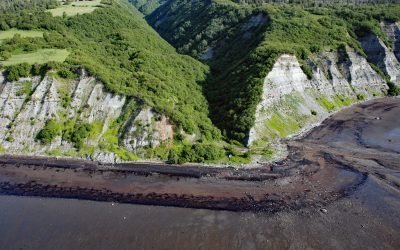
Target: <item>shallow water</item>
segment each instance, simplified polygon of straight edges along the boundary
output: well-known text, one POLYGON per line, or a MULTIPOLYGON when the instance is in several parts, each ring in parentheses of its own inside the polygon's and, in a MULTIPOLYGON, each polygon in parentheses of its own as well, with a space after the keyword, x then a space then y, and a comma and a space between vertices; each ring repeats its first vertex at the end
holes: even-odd
POLYGON ((400 236, 398 232, 400 225, 400 195, 381 188, 374 180, 369 178, 365 184, 350 197, 345 198, 326 207, 327 213, 316 210, 305 209, 295 212, 283 212, 272 215, 257 213, 240 213, 195 209, 147 206, 76 200, 5 196, 0 196, 0 249, 167 249, 288 249, 320 248, 329 249, 375 249, 380 248, 395 249, 400 247, 400 236))

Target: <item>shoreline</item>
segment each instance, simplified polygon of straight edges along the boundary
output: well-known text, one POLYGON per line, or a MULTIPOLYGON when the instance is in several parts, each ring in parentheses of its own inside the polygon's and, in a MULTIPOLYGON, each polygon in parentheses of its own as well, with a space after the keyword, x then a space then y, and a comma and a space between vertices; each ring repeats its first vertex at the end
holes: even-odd
POLYGON ((384 144, 373 145, 363 142, 375 134, 380 137, 388 129, 399 125, 395 114, 400 110, 399 98, 384 98, 358 104, 333 115, 299 139, 287 140, 288 156, 280 161, 263 164, 255 168, 236 168, 231 166, 219 167, 193 164, 177 165, 146 163, 127 163, 107 164, 79 159, 48 157, 4 155, 0 156, 0 194, 27 196, 54 197, 166 206, 172 206, 235 211, 248 211, 270 213, 289 210, 296 210, 307 207, 319 209, 334 201, 350 195, 371 176, 379 178, 383 184, 395 190, 400 189, 400 182, 396 178, 396 169, 400 170, 399 153, 386 147, 393 147, 393 143, 389 141, 379 142, 384 144), (368 128, 381 128, 374 132, 368 132, 368 128), (377 116, 383 117, 378 121, 377 116))
POLYGON ((281 161, 285 159, 289 155, 289 151, 287 147, 290 141, 300 140, 307 136, 314 129, 322 125, 328 119, 338 113, 354 107, 358 105, 375 101, 383 100, 388 98, 393 99, 397 98, 399 100, 400 96, 393 96, 395 97, 387 96, 382 97, 375 97, 368 100, 355 102, 347 106, 341 108, 330 112, 318 119, 314 122, 300 129, 299 131, 284 138, 280 138, 276 141, 271 144, 277 145, 272 148, 275 149, 284 147, 286 148, 283 153, 276 157, 272 157, 272 159, 258 163, 254 163, 252 162, 248 164, 242 164, 245 165, 251 165, 249 166, 268 164, 281 161))
MULTIPOLYGON (((197 208, 205 209, 235 211, 247 211, 269 213, 275 213, 281 211, 298 210, 304 208, 321 208, 334 201, 350 195, 367 180, 366 175, 353 170, 347 170, 352 176, 351 180, 345 181, 339 189, 324 190, 324 195, 314 193, 303 183, 297 183, 300 187, 293 190, 291 196, 287 192, 279 193, 282 186, 271 192, 279 181, 287 178, 292 179, 291 174, 285 171, 272 172, 266 168, 253 169, 213 168, 204 168, 193 166, 170 166, 158 165, 118 164, 114 166, 99 165, 89 162, 56 160, 52 159, 12 157, 8 158, 0 158, 0 194, 22 196, 74 199, 149 205, 197 208), (174 182, 189 182, 188 185, 209 185, 202 194, 190 194, 185 190, 181 193, 158 192, 154 189, 144 192, 133 191, 145 187, 150 188, 155 179, 158 184, 159 178, 162 183, 166 178, 174 182), (132 179, 145 183, 125 193, 125 188, 119 189, 114 189, 114 185, 130 186, 132 179), (98 183, 92 183, 97 177, 113 175, 111 183, 104 184, 105 179, 98 183), (24 180, 27 176, 40 176, 39 178, 26 181, 17 181, 21 172, 24 180), (65 181, 65 177, 72 178, 78 178, 69 185, 65 181), (13 178, 4 178, 12 172, 13 178), (269 188, 266 183, 272 184, 269 188)), ((167 188, 175 189, 174 184, 169 184, 167 188)), ((303 176, 310 174, 311 170, 303 176)))
MULTIPOLYGON (((68 156, 61 156, 42 154, 38 154, 30 152, 24 154, 9 152, 0 153, 0 157, 10 157, 21 158, 28 157, 44 159, 56 159, 93 162, 102 165, 129 164, 136 164, 141 165, 146 164, 153 165, 151 164, 173 166, 178 166, 178 164, 170 164, 165 161, 154 159, 140 159, 136 161, 127 161, 117 160, 113 163, 89 159, 85 159, 84 157, 68 156)), ((399 99, 400 97, 377 97, 366 101, 355 102, 350 105, 326 114, 315 122, 304 127, 297 132, 284 138, 281 138, 274 142, 275 146, 272 148, 276 149, 284 147, 286 148, 291 141, 300 140, 306 136, 314 129, 322 125, 324 121, 338 113, 364 103, 375 101, 383 100, 388 98, 393 99, 399 99)), ((182 164, 179 166, 196 166, 200 167, 223 168, 231 167, 239 169, 240 168, 247 169, 263 167, 265 165, 284 160, 289 154, 288 150, 284 150, 283 154, 277 156, 267 161, 257 162, 258 161, 253 159, 250 163, 243 164, 227 163, 188 163, 182 164)), ((253 157, 258 155, 252 155, 253 157)))

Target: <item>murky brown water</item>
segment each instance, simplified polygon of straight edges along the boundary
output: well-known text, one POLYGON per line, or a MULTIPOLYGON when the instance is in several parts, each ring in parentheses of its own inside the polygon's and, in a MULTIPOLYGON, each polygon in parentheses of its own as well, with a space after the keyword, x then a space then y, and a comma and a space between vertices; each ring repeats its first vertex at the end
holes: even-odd
POLYGON ((105 202, 6 196, 0 196, 0 249, 204 249, 372 249, 400 249, 400 195, 381 189, 374 179, 369 179, 356 193, 326 207, 327 213, 317 210, 304 209, 297 212, 284 212, 273 215, 192 209, 119 204, 105 202))

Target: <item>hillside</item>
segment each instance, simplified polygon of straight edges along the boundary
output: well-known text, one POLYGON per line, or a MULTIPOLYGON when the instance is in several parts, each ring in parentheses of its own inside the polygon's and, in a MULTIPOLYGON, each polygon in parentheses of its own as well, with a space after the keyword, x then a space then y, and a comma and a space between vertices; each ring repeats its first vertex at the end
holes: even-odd
POLYGON ((0 3, 0 13, 8 12, 12 12, 19 11, 25 9, 30 9, 35 8, 39 9, 44 8, 48 9, 50 8, 54 8, 59 5, 59 1, 57 0, 2 0, 0 3))
POLYGON ((350 104, 386 95, 398 95, 400 83, 400 5, 376 4, 346 5, 322 3, 316 6, 307 1, 300 4, 270 4, 262 1, 250 2, 221 0, 199 1, 176 0, 164 1, 121 0, 67 1, 62 2, 15 0, 2 5, 7 10, 0 17, 0 94, 0 151, 14 153, 73 156, 112 162, 116 160, 159 159, 173 163, 196 162, 213 162, 244 163, 268 160, 276 153, 275 142, 313 126, 334 112, 350 104))
POLYGON ((202 86, 208 70, 206 66, 188 56, 180 55, 147 24, 137 10, 123 1, 116 1, 111 4, 107 2, 89 14, 73 16, 54 17, 43 8, 30 8, 0 16, 0 23, 3 30, 16 33, 11 39, 7 37, 1 41, 0 51, 5 69, 2 98, 6 105, 2 107, 1 112, 3 130, 2 137, 4 150, 25 150, 31 152, 38 150, 45 152, 57 150, 57 154, 65 154, 92 155, 102 141, 106 152, 115 153, 124 152, 136 154, 143 158, 156 157, 167 159, 171 149, 179 155, 183 149, 187 153, 194 149, 190 145, 195 141, 200 141, 201 146, 212 148, 213 141, 219 141, 220 131, 215 128, 208 117, 208 105, 202 93, 202 86), (38 144, 32 144, 27 148, 18 144, 17 137, 20 129, 26 131, 28 138, 38 144), (68 143, 76 144, 61 153, 53 142, 63 145, 68 143), (108 98, 119 100, 109 111, 104 111, 108 98), (31 121, 23 112, 38 112, 38 120, 31 121), (136 146, 126 146, 126 134, 138 134, 139 138, 131 138, 128 144, 134 143, 136 146), (17 99, 19 104, 11 111, 5 107, 17 99), (166 132, 158 125, 158 121, 169 124, 166 132), (57 103, 51 107, 43 106, 47 99, 57 103), (151 129, 157 130, 163 140, 158 140, 151 129), (59 54, 62 51, 69 52, 62 59, 59 54), (53 52, 43 59, 44 51, 53 52), (102 127, 97 128, 104 119, 108 120, 102 127), (33 96, 43 101, 35 104, 33 96), (79 88, 84 90, 83 96, 79 97, 79 88), (97 139, 90 143, 89 136, 93 132, 92 138, 97 139), (29 35, 25 31, 36 32, 35 36, 29 35), (106 112, 103 116, 95 112, 106 112), (145 135, 140 130, 148 130, 145 135), (152 150, 157 145, 160 149, 152 150), (77 138, 72 138, 75 133, 77 138))
MULTIPOLYGON (((371 5, 367 4, 353 5, 329 4, 328 1, 316 6, 312 1, 299 4, 263 4, 269 1, 228 1, 224 0, 204 1, 171 1, 166 2, 147 15, 146 19, 163 37, 177 48, 179 52, 190 55, 203 61, 211 66, 211 74, 207 81, 206 93, 210 106, 212 119, 227 137, 247 144, 252 141, 250 133, 254 128, 258 116, 257 107, 263 100, 263 92, 271 88, 264 84, 268 73, 272 71, 281 55, 288 54, 296 56, 294 60, 299 62, 299 66, 307 81, 316 82, 315 70, 324 72, 323 77, 330 81, 330 85, 335 85, 330 70, 323 70, 325 61, 319 59, 329 52, 337 51, 336 59, 331 62, 338 64, 343 79, 354 89, 346 69, 340 66, 349 54, 343 50, 354 51, 358 55, 368 59, 376 74, 387 80, 396 81, 396 75, 399 68, 398 59, 393 59, 390 66, 394 71, 390 77, 383 61, 387 53, 394 53, 391 42, 396 42, 398 38, 390 38, 382 26, 393 24, 400 20, 400 5, 371 5), (369 45, 384 46, 382 56, 374 61, 368 54, 372 54, 361 41, 368 35, 377 38, 369 45)), ((278 109, 268 115, 268 121, 274 120, 272 114, 277 112, 284 116, 271 123, 276 124, 290 124, 284 133, 272 125, 266 125, 274 136, 267 136, 269 142, 275 135, 286 136, 304 127, 313 120, 316 106, 304 114, 283 115, 286 109, 296 109, 298 102, 290 106, 277 104, 278 109)), ((348 96, 336 90, 327 102, 325 96, 313 97, 314 102, 325 103, 319 113, 325 113, 361 99, 362 94, 355 91, 348 96), (348 99, 353 101, 341 101, 337 103, 336 99, 348 99), (334 106, 329 109, 324 106, 334 106), (328 101, 332 105, 325 105, 328 101)), ((321 88, 314 85, 319 83, 314 83, 313 91, 318 94, 321 88)), ((299 84, 305 84, 301 89, 308 87, 301 79, 299 84)), ((366 96, 375 96, 379 93, 371 93, 366 96)), ((387 91, 379 91, 381 96, 387 91)), ((369 84, 366 77, 364 84, 369 84)))

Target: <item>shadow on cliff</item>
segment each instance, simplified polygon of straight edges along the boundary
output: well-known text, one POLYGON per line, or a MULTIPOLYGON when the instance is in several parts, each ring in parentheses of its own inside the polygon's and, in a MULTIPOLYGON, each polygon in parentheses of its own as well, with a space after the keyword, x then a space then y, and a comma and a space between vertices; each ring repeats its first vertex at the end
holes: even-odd
MULTIPOLYGON (((204 83, 202 83, 204 93, 208 101, 210 116, 211 120, 221 131, 224 137, 235 140, 245 144, 247 140, 248 134, 250 127, 246 124, 252 124, 254 120, 254 113, 249 112, 249 107, 255 103, 251 99, 258 96, 257 103, 261 97, 261 92, 248 83, 251 77, 257 73, 257 67, 252 67, 248 64, 252 59, 252 54, 262 41, 265 32, 269 24, 269 17, 263 13, 259 13, 249 17, 248 22, 253 18, 261 15, 264 20, 259 26, 252 27, 248 29, 243 29, 243 23, 238 25, 234 36, 221 39, 213 50, 213 58, 205 61, 204 62, 210 66, 210 71, 204 83)), ((255 83, 261 86, 262 80, 255 83)))

